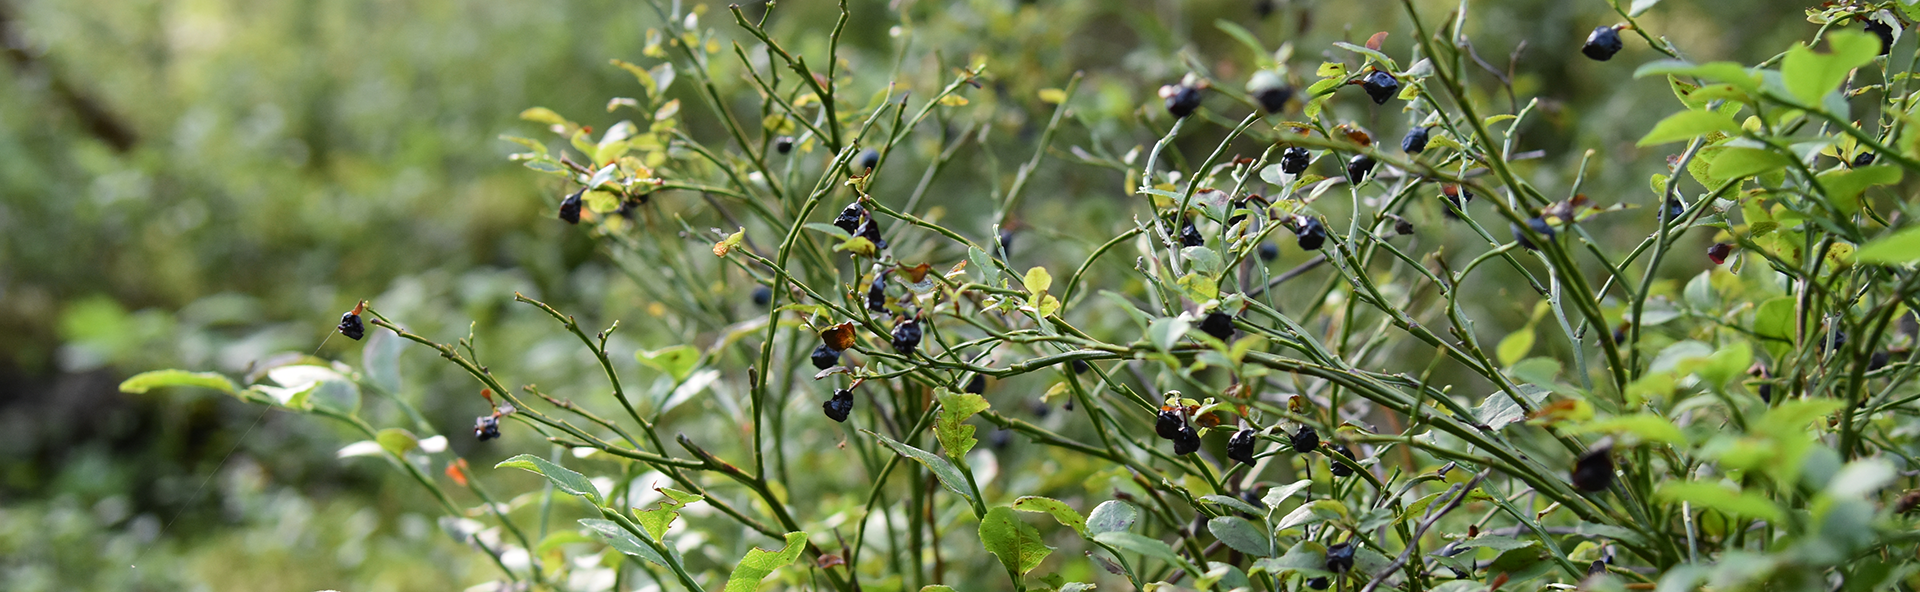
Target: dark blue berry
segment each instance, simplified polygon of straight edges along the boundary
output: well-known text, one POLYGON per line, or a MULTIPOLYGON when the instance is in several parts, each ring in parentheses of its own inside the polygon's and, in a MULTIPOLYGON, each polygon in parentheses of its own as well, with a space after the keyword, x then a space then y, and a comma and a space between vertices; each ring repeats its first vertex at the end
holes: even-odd
POLYGON ((1614 479, 1614 464, 1610 456, 1610 448, 1599 448, 1588 452, 1578 459, 1571 473, 1571 480, 1574 486, 1582 491, 1597 492, 1607 489, 1614 479))
POLYGON ((1307 580, 1305 585, 1314 590, 1327 590, 1330 586, 1330 582, 1328 577, 1315 577, 1307 580))
POLYGON ((1311 153, 1305 148, 1296 146, 1287 148, 1282 154, 1280 165, 1283 172, 1290 175, 1297 175, 1305 171, 1311 163, 1311 153))
POLYGON ((840 352, 832 349, 824 344, 820 344, 811 352, 811 362, 817 369, 824 370, 832 367, 838 364, 841 354, 840 352))
POLYGON ((337 330, 343 335, 357 341, 364 337, 364 326, 360 316, 352 312, 349 312, 342 315, 341 320, 337 326, 337 330))
POLYGON ((1298 245, 1302 250, 1309 251, 1318 250, 1323 246, 1326 239, 1326 231, 1322 222, 1316 217, 1305 217, 1303 222, 1295 230, 1298 245))
POLYGON ((1070 368, 1075 375, 1083 374, 1090 369, 1090 365, 1083 360, 1075 359, 1070 364, 1070 368))
POLYGON ((922 337, 922 331, 916 320, 909 318, 898 321, 891 334, 892 339, 891 344, 894 350, 903 355, 911 356, 921 341, 922 337))
POLYGON ((861 174, 869 174, 879 163, 880 156, 876 149, 868 148, 859 153, 855 160, 855 172, 861 174))
POLYGON ((980 394, 984 392, 986 385, 986 380, 983 375, 975 374, 970 379, 964 387, 964 392, 974 394, 980 394))
MULTIPOLYGON (((1345 477, 1353 474, 1353 469, 1345 464, 1329 458, 1330 472, 1336 477, 1345 477)), ((1346 446, 1343 445, 1331 447, 1330 449, 1350 459, 1354 458, 1352 451, 1346 446)))
POLYGON ((587 190, 583 189, 565 197, 560 205, 558 213, 559 218, 571 224, 576 224, 579 222, 582 206, 582 197, 587 190))
POLYGON ((877 275, 871 284, 866 296, 866 306, 870 311, 883 313, 887 312, 886 304, 887 300, 886 293, 885 272, 877 275))
POLYGON ((837 389, 831 398, 823 404, 823 410, 826 416, 837 422, 845 422, 849 416, 854 406, 854 402, 851 391, 847 389, 837 389))
POLYGON ((498 417, 494 415, 485 415, 477 417, 475 421, 474 432, 476 438, 481 441, 485 441, 494 439, 500 436, 498 417))
POLYGON ((837 216, 832 224, 851 234, 856 232, 867 213, 864 207, 857 201, 847 205, 837 216))
POLYGON ((1275 73, 1268 71, 1262 71, 1252 76, 1249 82, 1248 89, 1255 99, 1267 113, 1272 114, 1282 112, 1293 95, 1293 90, 1275 73))
POLYGON ((1272 261, 1278 257, 1279 251, 1277 244, 1270 242, 1262 242, 1258 247, 1258 256, 1264 261, 1272 261))
POLYGON ((1365 180, 1369 173, 1373 171, 1377 164, 1376 160, 1365 154, 1357 154, 1347 162, 1346 173, 1350 183, 1358 184, 1365 180))
MULTIPOLYGON (((1537 233, 1549 240, 1553 239, 1555 235, 1554 229, 1540 217, 1534 217, 1527 220, 1527 224, 1537 233)), ((1513 236, 1522 248, 1536 251, 1539 247, 1529 240, 1518 224, 1510 225, 1513 236)))
POLYGON ((794 145, 794 139, 789 136, 781 136, 776 139, 774 144, 776 151, 780 154, 786 154, 790 153, 794 145))
POLYGON ((1429 140, 1429 129, 1425 127, 1415 127, 1407 132, 1402 141, 1401 146, 1404 152, 1411 154, 1415 154, 1423 152, 1426 148, 1429 140))
POLYGON ((1162 409, 1156 416, 1155 430, 1157 435, 1163 439, 1172 440, 1178 437, 1181 429, 1185 426, 1185 422, 1177 410, 1169 409, 1162 409))
POLYGON ((1231 339, 1235 331, 1232 316, 1221 312, 1215 311, 1207 315, 1200 324, 1200 331, 1225 342, 1231 339))
POLYGON ((1893 30, 1887 25, 1871 18, 1865 20, 1864 26, 1865 30, 1876 35, 1879 39, 1881 43, 1880 55, 1888 55, 1894 42, 1893 30))
POLYGON ((773 294, 771 289, 766 286, 756 286, 752 292, 751 296, 753 303, 757 306, 765 307, 770 304, 773 294))
POLYGON ((1174 453, 1178 456, 1183 456, 1197 451, 1201 445, 1201 441, 1195 429, 1191 426, 1183 423, 1174 440, 1174 453))
POLYGON ((1353 568, 1355 549, 1351 543, 1338 543, 1327 547, 1326 560, 1327 570, 1336 573, 1344 573, 1353 568))
POLYGON ((1611 26, 1601 26, 1595 28, 1590 34, 1581 50, 1584 55, 1596 61, 1608 61, 1623 48, 1623 43, 1617 31, 1611 26))
POLYGON ((1191 86, 1183 84, 1176 86, 1172 93, 1165 98, 1164 105, 1168 112, 1177 118, 1184 118, 1192 114, 1201 104, 1202 96, 1199 90, 1191 86))
POLYGON ((1374 70, 1362 78, 1362 87, 1373 101, 1377 104, 1383 104, 1397 95, 1400 87, 1399 81, 1392 75, 1382 71, 1374 70))
POLYGON ((1310 453, 1318 449, 1320 442, 1319 436, 1314 428, 1310 426, 1303 426, 1290 437, 1290 442, 1295 452, 1301 454, 1310 453))
POLYGON ((1254 464, 1255 431, 1251 428, 1243 428, 1235 433, 1228 441, 1227 450, 1228 458, 1250 466, 1254 464))
POLYGON ((1202 246, 1204 243, 1204 239, 1199 231, 1191 220, 1183 220, 1179 238, 1183 246, 1189 247, 1202 246))

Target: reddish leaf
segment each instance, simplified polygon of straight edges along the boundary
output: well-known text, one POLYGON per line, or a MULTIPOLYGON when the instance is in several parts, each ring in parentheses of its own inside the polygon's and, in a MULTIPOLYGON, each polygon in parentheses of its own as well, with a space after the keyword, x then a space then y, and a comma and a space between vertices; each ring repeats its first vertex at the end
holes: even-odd
POLYGON ((1384 40, 1388 37, 1389 33, 1384 31, 1373 34, 1364 45, 1369 49, 1379 51, 1383 44, 1384 40))

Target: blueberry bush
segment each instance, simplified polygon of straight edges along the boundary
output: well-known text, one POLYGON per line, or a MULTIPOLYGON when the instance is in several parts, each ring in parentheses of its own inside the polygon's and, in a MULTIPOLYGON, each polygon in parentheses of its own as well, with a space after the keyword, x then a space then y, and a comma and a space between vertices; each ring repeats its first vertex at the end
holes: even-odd
POLYGON ((1574 62, 1633 62, 1622 73, 1673 96, 1637 142, 1650 165, 1560 141, 1538 150, 1522 132, 1564 116, 1560 103, 1529 96, 1526 79, 1475 49, 1473 3, 1380 2, 1379 34, 1309 48, 1220 19, 1216 44, 1141 68, 1153 76, 1049 69, 1053 56, 1116 48, 1080 36, 1114 16, 1073 4, 1052 15, 980 4, 713 7, 656 0, 642 55, 608 64, 634 80, 600 112, 527 108, 513 161, 548 179, 542 215, 585 236, 636 288, 624 318, 588 320, 516 292, 573 350, 481 348, 476 334, 414 328, 375 299, 350 307, 334 336, 365 344, 357 361, 293 355, 235 377, 174 369, 136 375, 120 386, 129 392, 188 385, 340 423, 361 438, 339 454, 384 460, 442 509, 441 530, 485 557, 501 589, 1085 590, 1090 589, 1300 590, 1699 589, 1859 590, 1920 587, 1911 510, 1920 505, 1915 347, 1920 230, 1906 172, 1920 172, 1913 4, 1836 1, 1807 9, 1808 34, 1754 63, 1703 61, 1641 20, 1659 1, 1615 2, 1583 41, 1527 50, 1574 62), (416 409, 396 360, 429 351, 471 379, 436 392, 474 409, 473 427, 438 425, 416 409), (563 391, 515 379, 518 367, 576 363, 563 391), (981 30, 1012 28, 1026 46, 973 51, 981 30), (500 447, 504 461, 470 464, 475 446, 500 447), (1645 183, 1589 181, 1649 169, 1645 183))

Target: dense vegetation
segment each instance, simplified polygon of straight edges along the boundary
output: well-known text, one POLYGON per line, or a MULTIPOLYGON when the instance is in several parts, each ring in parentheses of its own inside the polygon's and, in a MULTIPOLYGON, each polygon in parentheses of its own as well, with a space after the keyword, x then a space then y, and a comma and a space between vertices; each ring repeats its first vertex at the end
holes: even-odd
POLYGON ((1898 2, 1754 6, 1737 29, 1710 2, 1454 3, 826 3, 529 7, 159 4, 94 15, 57 2, 7 6, 17 76, 6 113, 56 113, 57 129, 12 124, 4 235, 7 354, 27 388, 6 409, 22 453, 7 462, 0 556, 22 587, 444 589, 448 580, 548 589, 1147 589, 1779 588, 1912 588, 1915 427, 1914 301, 1920 246, 1907 172, 1920 168, 1911 9, 1898 2), (86 410, 112 383, 133 397, 86 410))

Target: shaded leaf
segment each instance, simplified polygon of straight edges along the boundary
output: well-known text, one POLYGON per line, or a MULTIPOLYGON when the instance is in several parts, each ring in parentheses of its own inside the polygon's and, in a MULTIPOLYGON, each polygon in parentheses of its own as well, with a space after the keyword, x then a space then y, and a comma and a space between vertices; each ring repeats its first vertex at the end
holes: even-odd
POLYGON ((601 498, 596 488, 581 474, 536 456, 528 454, 521 454, 496 464, 494 468, 518 468, 544 476, 563 492, 584 498, 596 505, 601 504, 601 498))
POLYGON ((871 431, 860 430, 875 438, 899 454, 924 465, 932 471, 941 483, 950 490, 964 498, 971 500, 972 498, 966 477, 953 465, 945 459, 931 453, 899 442, 871 431))
POLYGON ((1270 542, 1266 534, 1247 520, 1232 516, 1212 518, 1208 523, 1208 529, 1216 538, 1229 547, 1246 554, 1261 557, 1270 555, 1270 542))

